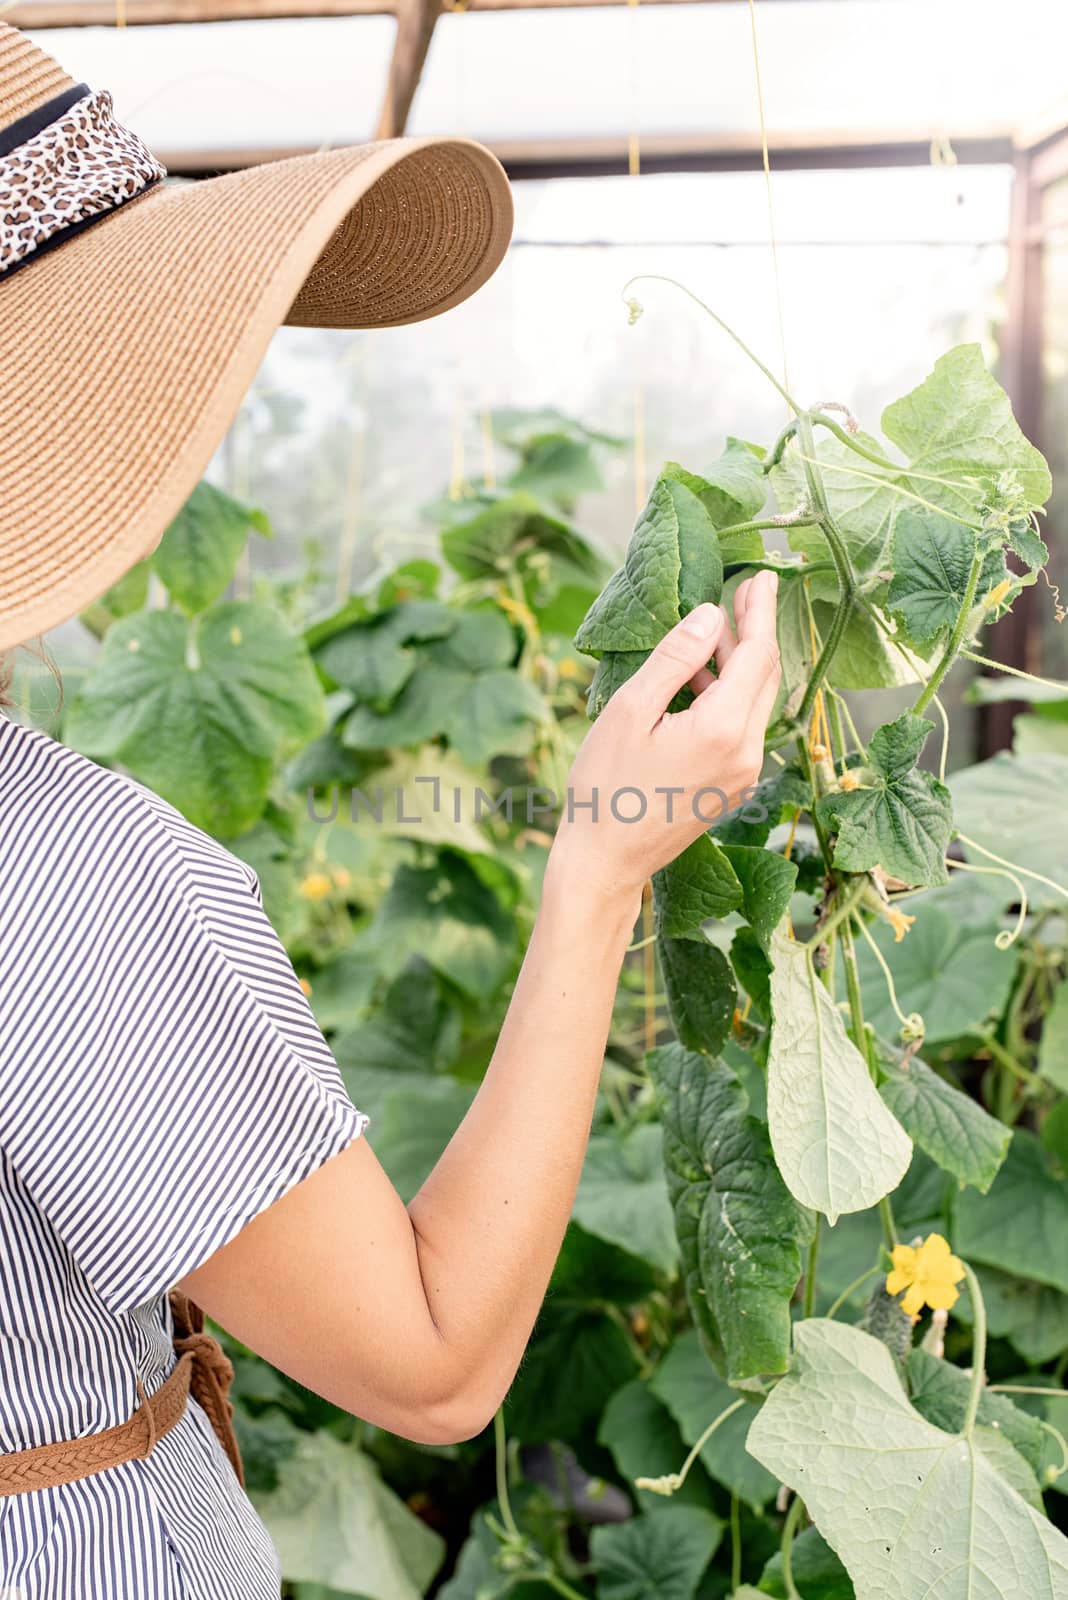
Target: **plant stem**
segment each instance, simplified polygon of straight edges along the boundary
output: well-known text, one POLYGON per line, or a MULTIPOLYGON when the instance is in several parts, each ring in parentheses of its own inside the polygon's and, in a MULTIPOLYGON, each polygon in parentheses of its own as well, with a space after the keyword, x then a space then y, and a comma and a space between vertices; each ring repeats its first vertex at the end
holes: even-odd
POLYGON ((849 922, 845 921, 841 929, 840 938, 842 944, 853 1041, 871 1072, 872 1062, 866 1026, 863 1014, 862 999, 856 960, 855 947, 849 922))
POLYGON ((813 440, 811 418, 803 412, 797 416, 798 437, 802 444, 805 475, 810 497, 818 515, 820 526, 834 562, 839 586, 838 602, 820 654, 814 666, 795 720, 803 727, 807 725, 819 689, 832 663, 845 631, 854 604, 857 586, 847 546, 830 512, 813 440))
POLYGON ((813 950, 845 921, 851 916, 857 904, 867 888, 867 878, 863 877, 855 884, 851 885, 847 893, 842 896, 840 884, 836 884, 837 905, 834 911, 806 943, 806 949, 813 950))
POLYGON ((995 1060, 1011 1074, 1035 1093, 1043 1093, 1047 1086, 1046 1081, 1017 1061, 1005 1047, 994 1035, 976 1030, 975 1036, 995 1060))
POLYGON ((801 409, 776 377, 726 321, 698 296, 678 280, 666 274, 642 273, 631 277, 623 287, 622 293, 624 298, 632 284, 641 281, 660 281, 665 282, 680 290, 703 310, 733 341, 764 375, 795 413, 799 413, 801 409))
POLYGON ((893 1250, 898 1242, 898 1237, 895 1220, 890 1199, 888 1195, 880 1199, 878 1207, 885 1241, 888 1250, 893 1250))
POLYGON ((508 1484, 507 1455, 507 1441, 502 1407, 494 1414, 495 1464, 497 1496, 503 1523, 510 1537, 519 1541, 522 1537, 511 1508, 508 1484))
POLYGON ((977 1276, 967 1262, 963 1262, 968 1288, 971 1296, 973 1313, 973 1334, 972 1373, 962 1434, 970 1438, 975 1425, 980 1397, 984 1386, 987 1330, 985 1304, 977 1276))
POLYGON ((1068 683, 1037 676, 1022 669, 999 662, 969 649, 962 649, 960 654, 969 660, 992 669, 998 672, 1061 691, 1068 697, 1068 683))
POLYGON ((541 1581, 567 1600, 588 1600, 585 1596, 566 1582, 559 1574, 550 1570, 540 1575, 541 1581))
POLYGON ((742 1577, 742 1552, 740 1514, 740 1501, 737 1492, 732 1492, 730 1502, 731 1554, 731 1582, 732 1592, 741 1587, 742 1577))
POLYGON ((814 1315, 817 1269, 821 1236, 822 1215, 817 1212, 813 1237, 809 1251, 806 1270, 803 1309, 803 1315, 806 1320, 814 1315))
POLYGON ((1021 1394, 1060 1398, 1065 1398, 1066 1391, 1062 1388, 1008 1384, 996 1384, 987 1386, 987 1393, 1021 1394))
POLYGON ((781 1549, 782 1578, 787 1600, 802 1600, 793 1579, 792 1562, 792 1546, 803 1509, 803 1502, 795 1495, 786 1516, 782 1532, 781 1549))
POLYGON ((984 562, 983 552, 977 549, 972 561, 963 599, 947 645, 941 660, 912 708, 914 714, 921 714, 937 692, 944 678, 956 659, 963 641, 971 611, 974 604, 979 578, 984 562))
POLYGON ((849 1285, 834 1301, 826 1314, 827 1319, 832 1320, 841 1308, 852 1296, 854 1292, 873 1277, 882 1273, 882 1265, 876 1265, 862 1274, 849 1285))
MULTIPOLYGON (((776 517, 753 520, 732 525, 715 531, 720 538, 728 538, 751 532, 759 532, 775 530, 784 531, 794 527, 816 526, 819 520, 815 515, 795 517, 776 517)), ((776 566, 775 570, 782 571, 782 566, 776 566)))
POLYGON ((812 413, 813 422, 825 427, 842 443, 859 456, 885 469, 900 473, 906 472, 908 468, 894 462, 889 458, 868 449, 859 443, 857 439, 839 424, 822 412, 817 410, 812 413))

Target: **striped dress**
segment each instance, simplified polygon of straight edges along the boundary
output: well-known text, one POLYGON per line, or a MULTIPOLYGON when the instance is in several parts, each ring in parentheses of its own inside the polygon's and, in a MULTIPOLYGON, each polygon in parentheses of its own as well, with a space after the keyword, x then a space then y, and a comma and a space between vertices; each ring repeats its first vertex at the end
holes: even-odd
MULTIPOLYGON (((167 1290, 365 1129, 262 905, 256 874, 145 788, 98 766, 0 712, 0 1453, 102 1431, 128 1419, 138 1406, 137 1380, 153 1394, 175 1364, 167 1290)), ((276 1552, 199 1405, 191 1397, 182 1420, 149 1456, 58 1488, 0 1497, 0 1595, 5 1600, 278 1600, 281 1576, 276 1552)))

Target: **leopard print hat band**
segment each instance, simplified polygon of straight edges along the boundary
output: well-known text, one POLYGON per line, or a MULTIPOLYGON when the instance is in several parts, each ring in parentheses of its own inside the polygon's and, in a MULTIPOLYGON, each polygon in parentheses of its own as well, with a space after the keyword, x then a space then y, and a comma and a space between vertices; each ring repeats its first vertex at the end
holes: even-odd
POLYGON ((166 170, 137 136, 114 119, 112 97, 108 91, 90 92, 86 85, 78 85, 0 133, 0 279, 146 191, 165 177, 166 170))

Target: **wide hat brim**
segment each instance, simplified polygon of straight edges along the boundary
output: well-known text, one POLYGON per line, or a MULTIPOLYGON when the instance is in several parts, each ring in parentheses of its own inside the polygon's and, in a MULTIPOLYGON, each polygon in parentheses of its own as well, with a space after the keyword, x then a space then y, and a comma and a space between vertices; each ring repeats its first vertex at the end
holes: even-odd
POLYGON ((504 171, 486 148, 462 139, 401 139, 297 157, 194 183, 159 185, 0 282, 0 651, 32 638, 84 609, 154 547, 204 471, 234 417, 279 324, 356 329, 396 326, 431 317, 461 302, 489 278, 508 249, 513 203, 504 171))

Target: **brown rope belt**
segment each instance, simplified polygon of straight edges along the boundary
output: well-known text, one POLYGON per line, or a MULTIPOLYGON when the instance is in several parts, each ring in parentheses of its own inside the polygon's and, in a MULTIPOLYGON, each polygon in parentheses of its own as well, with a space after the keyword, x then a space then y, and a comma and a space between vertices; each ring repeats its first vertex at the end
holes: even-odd
POLYGON ((242 1486, 245 1480, 233 1420, 233 1406, 228 1397, 234 1369, 216 1339, 205 1332, 203 1311, 179 1291, 174 1289, 169 1295, 174 1325, 174 1347, 179 1360, 159 1390, 149 1397, 137 1382, 141 1405, 126 1422, 89 1436, 56 1442, 0 1456, 0 1498, 76 1481, 132 1460, 149 1457, 157 1441, 171 1431, 183 1415, 190 1392, 204 1410, 242 1486))

